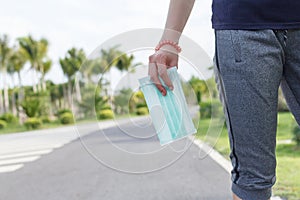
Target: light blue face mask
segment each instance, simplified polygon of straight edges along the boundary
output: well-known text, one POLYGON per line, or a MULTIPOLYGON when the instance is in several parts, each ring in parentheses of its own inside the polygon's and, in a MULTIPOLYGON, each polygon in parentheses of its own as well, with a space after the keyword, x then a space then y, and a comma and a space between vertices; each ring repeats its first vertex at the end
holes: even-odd
POLYGON ((159 139, 161 145, 164 145, 185 137, 191 134, 197 133, 191 117, 189 113, 187 104, 182 88, 179 76, 176 67, 172 67, 167 70, 174 87, 173 92, 161 81, 164 86, 167 90, 167 95, 163 96, 150 79, 149 76, 139 79, 140 87, 145 97, 146 102, 150 113, 151 118, 159 139))

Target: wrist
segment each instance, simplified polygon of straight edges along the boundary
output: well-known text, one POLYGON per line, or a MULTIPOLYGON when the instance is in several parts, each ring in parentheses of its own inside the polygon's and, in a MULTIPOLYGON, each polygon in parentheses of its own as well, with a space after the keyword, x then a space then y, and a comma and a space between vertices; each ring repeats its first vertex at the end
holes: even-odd
POLYGON ((155 52, 159 52, 162 51, 175 54, 179 54, 178 50, 173 46, 166 44, 167 45, 163 45, 158 51, 155 52))
POLYGON ((159 43, 155 48, 155 51, 157 51, 161 49, 162 47, 169 46, 173 47, 176 51, 178 53, 182 52, 181 51, 181 47, 175 42, 170 40, 164 40, 160 42, 159 43))
POLYGON ((181 32, 176 31, 171 29, 165 29, 162 36, 160 41, 169 40, 174 42, 178 44, 179 43, 180 35, 181 37, 181 32))

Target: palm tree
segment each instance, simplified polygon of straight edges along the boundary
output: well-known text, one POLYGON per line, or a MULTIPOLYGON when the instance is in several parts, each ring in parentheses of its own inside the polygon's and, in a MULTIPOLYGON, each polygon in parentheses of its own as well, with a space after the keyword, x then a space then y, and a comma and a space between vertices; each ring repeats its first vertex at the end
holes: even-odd
POLYGON ((22 85, 21 75, 20 73, 24 66, 26 62, 26 57, 25 59, 24 52, 20 49, 16 49, 18 50, 13 50, 9 60, 8 67, 8 72, 11 76, 12 77, 12 81, 14 85, 13 87, 17 86, 16 85, 14 79, 14 74, 17 73, 18 77, 18 101, 17 103, 16 98, 14 90, 12 90, 12 109, 13 113, 18 115, 19 116, 20 116, 19 113, 22 108, 21 107, 20 105, 18 108, 19 102, 21 102, 22 101, 24 97, 24 93, 22 85))
MULTIPOLYGON (((125 53, 123 53, 118 59, 117 63, 116 64, 117 69, 122 72, 125 71, 129 72, 130 73, 134 71, 134 67, 135 67, 142 64, 142 63, 138 62, 140 63, 133 63, 134 59, 134 56, 132 55, 129 56, 125 53)), ((129 87, 131 84, 130 77, 128 74, 128 83, 129 87)))
MULTIPOLYGON (((110 48, 106 50, 107 49, 101 49, 101 63, 103 71, 99 82, 100 83, 100 87, 104 87, 100 90, 103 91, 105 96, 108 96, 111 86, 110 87, 112 76, 111 71, 110 69, 117 64, 118 60, 118 57, 122 54, 120 50, 118 50, 118 45, 115 46, 110 48), (102 83, 104 79, 104 75, 108 72, 109 72, 109 76, 108 81, 107 79, 105 83, 102 83)), ((112 97, 108 100, 112 101, 112 97)))
POLYGON ((42 77, 41 75, 41 87, 43 91, 46 91, 47 87, 46 89, 45 75, 50 71, 52 65, 52 61, 49 59, 46 60, 39 64, 39 69, 41 73, 42 77))
POLYGON ((9 98, 8 94, 7 75, 7 67, 9 58, 11 53, 11 49, 9 47, 8 43, 9 43, 7 35, 2 35, 4 36, 0 37, 0 67, 2 74, 3 78, 3 82, 4 100, 2 97, 2 90, 0 90, 0 103, 1 103, 0 107, 0 111, 1 113, 6 112, 8 112, 9 108, 9 98), (2 107, 3 105, 3 110, 1 109, 2 107))
POLYGON ((10 68, 9 66, 10 71, 15 72, 18 74, 18 85, 19 89, 18 98, 20 101, 23 97, 22 96, 23 94, 22 89, 22 84, 21 73, 20 73, 24 66, 26 62, 26 58, 23 51, 20 49, 13 51, 12 56, 10 58, 10 63, 9 61, 10 68))
MULTIPOLYGON (((78 72, 82 64, 86 57, 84 52, 83 49, 79 49, 73 48, 69 50, 64 58, 59 60, 60 64, 65 75, 67 76, 68 80, 68 101, 70 107, 71 105, 72 85, 72 79, 75 78, 76 72, 78 72)), ((76 91, 76 98, 78 102, 81 102, 81 96, 80 91, 79 80, 74 82, 77 84, 75 85, 76 91)))
POLYGON ((104 71, 103 73, 110 70, 112 66, 115 66, 118 61, 118 57, 122 54, 117 48, 119 47, 117 46, 115 46, 108 49, 109 50, 101 49, 101 58, 104 71))
POLYGON ((117 69, 121 71, 121 72, 126 71, 128 71, 132 64, 134 57, 133 55, 128 56, 128 55, 124 53, 125 54, 123 54, 119 57, 117 62, 116 65, 117 69))
MULTIPOLYGON (((94 77, 100 74, 100 75, 105 71, 103 61, 100 57, 93 59, 89 59, 85 60, 84 64, 82 66, 81 71, 85 81, 85 86, 88 86, 89 84, 89 83, 93 82, 93 77, 94 77)), ((100 79, 99 82, 101 85, 102 80, 103 79, 100 79)), ((100 77, 102 78, 104 77, 100 77)))
MULTIPOLYGON (((107 49, 101 49, 101 58, 100 56, 101 62, 101 69, 103 69, 102 75, 100 80, 101 82, 99 83, 104 85, 100 85, 102 86, 106 86, 105 85, 109 87, 110 85, 110 81, 112 78, 111 72, 110 69, 117 64, 119 56, 122 55, 121 51, 117 49, 119 45, 118 45, 105 50, 107 49), (104 84, 102 82, 104 78, 104 73, 105 75, 108 71, 109 73, 109 80, 105 83, 104 84)), ((109 88, 104 88, 103 92, 104 90, 105 95, 107 95, 108 91, 109 88)))
POLYGON ((189 83, 193 89, 197 98, 198 103, 202 102, 203 94, 207 92, 207 88, 205 84, 205 82, 204 82, 198 78, 194 76, 193 75, 189 81, 189 83))
POLYGON ((17 113, 16 104, 15 87, 16 87, 14 75, 16 71, 15 71, 13 63, 11 61, 11 57, 10 57, 7 67, 7 71, 11 78, 12 85, 10 86, 11 100, 11 104, 12 112, 15 116, 17 113))
MULTIPOLYGON (((46 81, 47 87, 47 88, 49 91, 51 99, 52 104, 51 109, 53 109, 53 106, 55 110, 59 110, 60 109, 65 108, 63 104, 64 97, 63 90, 63 84, 54 84, 52 81, 48 80, 46 81)), ((66 97, 65 99, 67 99, 66 97)))
MULTIPOLYGON (((36 80, 37 78, 37 71, 40 71, 43 75, 42 63, 46 61, 43 60, 45 60, 48 48, 48 42, 47 40, 43 38, 38 41, 34 40, 29 34, 29 36, 20 38, 18 39, 20 47, 24 50, 25 54, 31 65, 31 70, 33 70, 34 76, 36 80)), ((34 81, 33 86, 33 88, 34 92, 38 91, 42 89, 42 85, 41 82, 36 84, 34 81)))

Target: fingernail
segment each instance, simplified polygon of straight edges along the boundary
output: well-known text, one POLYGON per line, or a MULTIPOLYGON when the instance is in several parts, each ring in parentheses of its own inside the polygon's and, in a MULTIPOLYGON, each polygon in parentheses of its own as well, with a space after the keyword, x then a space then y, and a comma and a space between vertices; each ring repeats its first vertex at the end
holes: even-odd
POLYGON ((175 88, 172 86, 170 86, 169 89, 172 90, 175 88))

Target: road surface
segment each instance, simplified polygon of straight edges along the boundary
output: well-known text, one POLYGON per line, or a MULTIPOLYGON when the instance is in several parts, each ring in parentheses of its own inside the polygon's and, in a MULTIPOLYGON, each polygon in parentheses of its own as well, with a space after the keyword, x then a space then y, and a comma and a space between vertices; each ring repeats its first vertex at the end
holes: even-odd
POLYGON ((160 147, 156 137, 153 133, 153 129, 147 120, 143 119, 137 122, 120 121, 117 126, 109 121, 98 124, 94 123, 78 125, 76 129, 72 126, 60 128, 5 135, 0 135, 0 200, 114 200, 226 200, 231 198, 229 173, 225 170, 209 156, 199 158, 199 147, 185 140, 178 141, 172 146, 160 147), (79 133, 81 137, 77 138, 79 133))

